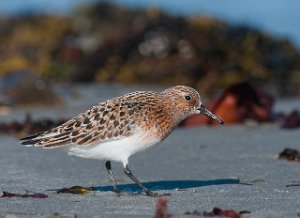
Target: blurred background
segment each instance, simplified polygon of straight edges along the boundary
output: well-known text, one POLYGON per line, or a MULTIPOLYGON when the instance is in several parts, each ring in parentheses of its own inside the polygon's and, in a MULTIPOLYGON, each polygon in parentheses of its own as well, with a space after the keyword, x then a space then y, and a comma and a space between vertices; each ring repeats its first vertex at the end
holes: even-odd
MULTIPOLYGON (((221 0, 217 1, 205 0, 171 0, 114 0, 108 1, 86 0, 61 0, 54 3, 50 0, 12 0, 0 2, 0 105, 2 105, 2 115, 23 105, 65 105, 69 95, 77 97, 81 94, 68 93, 72 87, 97 92, 96 98, 82 104, 97 103, 100 99, 124 93, 130 87, 166 87, 179 84, 189 85, 195 88, 206 98, 218 96, 215 101, 209 103, 211 110, 218 111, 217 106, 230 94, 236 96, 235 103, 242 105, 246 108, 253 107, 250 115, 259 121, 274 120, 274 115, 271 108, 275 97, 294 97, 298 102, 300 91, 300 29, 298 23, 300 16, 298 12, 300 2, 296 0, 275 1, 267 0, 262 2, 257 0, 221 0), (257 119, 259 115, 254 106, 262 107, 268 113, 265 117, 257 119), (98 91, 99 86, 105 87, 101 90, 114 90, 119 87, 118 92, 107 93, 98 91)), ((231 108, 232 112, 241 109, 231 108)), ((217 114, 223 114, 221 108, 217 114)), ((241 122, 233 118, 233 122, 241 122)))
MULTIPOLYGON (((119 204, 114 195, 102 193, 81 197, 74 197, 70 195, 55 196, 46 190, 78 185, 91 186, 100 185, 98 190, 107 189, 110 181, 98 161, 68 157, 59 149, 45 152, 39 149, 28 149, 20 144, 19 138, 47 130, 60 124, 104 100, 138 90, 161 91, 168 87, 179 84, 192 86, 199 91, 205 106, 226 122, 222 126, 202 115, 193 116, 182 122, 180 126, 162 146, 157 146, 152 152, 134 156, 131 163, 140 180, 155 184, 153 190, 171 194, 169 203, 170 213, 175 216, 201 215, 198 211, 220 211, 219 207, 231 214, 231 208, 240 211, 240 215, 250 213, 250 217, 300 217, 299 208, 299 165, 277 161, 277 157, 300 163, 299 141, 300 125, 300 0, 66 0, 0 0, 0 191, 7 191, 12 196, 22 193, 26 195, 49 194, 48 200, 42 201, 19 199, 0 199, 0 217, 85 217, 114 216, 141 217, 143 213, 149 217, 153 214, 152 200, 139 197, 134 200, 131 194, 125 194, 119 204), (166 186, 177 187, 174 192, 166 186), (184 128, 201 125, 199 128, 184 128)), ((131 181, 126 179, 121 167, 114 167, 122 191, 131 193, 131 181)), ((166 208, 166 204, 156 208, 159 213, 166 208)))

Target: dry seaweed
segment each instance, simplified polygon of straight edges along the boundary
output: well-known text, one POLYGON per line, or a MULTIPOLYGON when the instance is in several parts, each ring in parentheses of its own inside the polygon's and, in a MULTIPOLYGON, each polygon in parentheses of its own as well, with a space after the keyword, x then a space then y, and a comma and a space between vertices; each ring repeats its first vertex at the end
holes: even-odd
POLYGON ((287 187, 300 187, 300 183, 295 183, 293 184, 289 184, 285 186, 287 187))
POLYGON ((291 112, 284 120, 283 125, 282 123, 282 128, 289 129, 296 128, 300 127, 300 115, 299 111, 295 110, 291 112))
POLYGON ((72 186, 74 187, 67 188, 63 188, 56 191, 58 194, 67 193, 72 194, 76 194, 81 195, 90 193, 92 190, 91 188, 78 186, 72 186))
POLYGON ((241 214, 250 213, 249 211, 245 211, 237 212, 234 210, 223 210, 219 208, 215 207, 211 212, 205 212, 207 211, 201 212, 195 210, 191 212, 185 212, 185 215, 199 216, 208 217, 221 217, 236 218, 240 218, 240 216, 241 214))
POLYGON ((24 198, 47 198, 48 196, 42 193, 35 193, 27 192, 24 194, 13 193, 7 192, 4 191, 1 197, 2 198, 17 198, 15 197, 24 198))
POLYGON ((281 151, 278 158, 281 159, 285 159, 289 161, 291 161, 300 162, 300 154, 298 150, 289 148, 285 148, 282 152, 281 151))
MULTIPOLYGON (((219 208, 215 207, 212 211, 208 212, 204 211, 205 212, 201 212, 197 210, 190 212, 189 211, 184 213, 184 215, 198 216, 205 217, 219 217, 236 218, 240 218, 242 214, 243 215, 252 213, 249 211, 245 210, 238 212, 234 210, 230 209, 231 210, 223 210, 219 208)), ((171 217, 173 216, 168 213, 168 199, 164 197, 161 197, 157 199, 156 204, 156 208, 154 217, 157 218, 166 218, 171 217)))
POLYGON ((156 202, 156 209, 154 218, 167 218, 172 216, 168 213, 168 204, 167 206, 168 201, 167 198, 163 197, 159 197, 156 202))

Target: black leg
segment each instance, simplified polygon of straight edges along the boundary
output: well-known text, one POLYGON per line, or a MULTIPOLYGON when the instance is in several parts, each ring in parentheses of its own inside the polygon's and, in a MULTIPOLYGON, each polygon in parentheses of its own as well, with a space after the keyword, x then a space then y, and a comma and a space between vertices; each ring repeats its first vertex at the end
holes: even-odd
POLYGON ((117 196, 120 196, 120 192, 116 184, 116 182, 114 178, 113 173, 111 169, 111 163, 110 161, 106 161, 105 165, 108 172, 111 180, 112 180, 113 186, 113 191, 119 195, 117 196))
POLYGON ((139 187, 143 189, 143 190, 146 194, 148 196, 154 196, 154 193, 152 192, 143 185, 132 173, 128 167, 128 166, 127 164, 124 168, 124 171, 126 175, 136 183, 139 187))

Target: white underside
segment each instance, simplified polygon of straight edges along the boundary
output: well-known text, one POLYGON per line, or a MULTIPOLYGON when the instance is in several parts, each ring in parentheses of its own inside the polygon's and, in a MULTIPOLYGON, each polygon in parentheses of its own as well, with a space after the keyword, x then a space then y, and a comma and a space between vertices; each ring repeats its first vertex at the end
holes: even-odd
POLYGON ((150 136, 144 131, 140 130, 131 136, 127 137, 117 140, 110 140, 102 142, 98 144, 86 146, 78 145, 71 145, 69 148, 69 154, 77 156, 84 158, 94 159, 98 159, 102 160, 102 159, 121 162, 125 165, 128 163, 128 158, 132 155, 138 152, 146 149, 160 142, 159 138, 148 137, 150 136))

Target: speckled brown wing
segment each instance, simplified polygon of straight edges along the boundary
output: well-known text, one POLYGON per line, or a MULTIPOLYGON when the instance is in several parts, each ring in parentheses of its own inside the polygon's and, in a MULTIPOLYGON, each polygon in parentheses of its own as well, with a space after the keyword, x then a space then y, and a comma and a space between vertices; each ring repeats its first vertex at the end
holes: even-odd
POLYGON ((46 132, 21 139, 23 145, 41 146, 45 148, 52 148, 65 146, 73 144, 86 146, 108 140, 116 140, 133 134, 136 124, 132 118, 138 109, 137 104, 135 105, 124 102, 119 98, 114 98, 116 99, 109 100, 92 107, 84 113, 81 114, 75 117, 61 125, 46 132))

